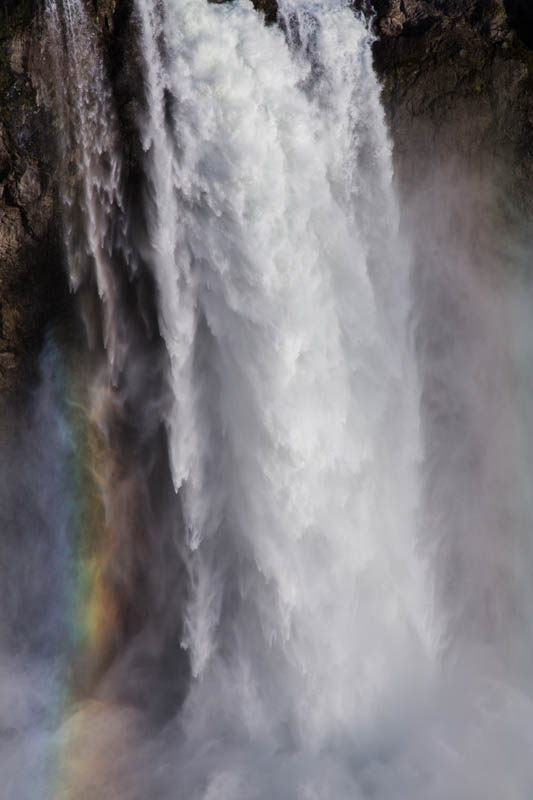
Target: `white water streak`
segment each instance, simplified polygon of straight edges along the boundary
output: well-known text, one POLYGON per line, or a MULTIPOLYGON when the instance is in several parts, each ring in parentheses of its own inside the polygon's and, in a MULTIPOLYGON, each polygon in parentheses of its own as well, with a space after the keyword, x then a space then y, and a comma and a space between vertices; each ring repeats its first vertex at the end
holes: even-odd
POLYGON ((95 29, 80 0, 47 0, 45 15, 54 79, 55 104, 58 114, 60 156, 63 172, 62 189, 63 193, 65 238, 71 287, 76 292, 92 271, 102 305, 103 335, 112 371, 120 368, 126 347, 121 342, 117 322, 119 297, 112 255, 113 225, 117 223, 117 210, 121 210, 121 159, 118 148, 116 121, 104 69, 103 58, 95 29))
POLYGON ((421 597, 425 578, 416 543, 418 432, 413 360, 406 350, 405 330, 384 305, 378 289, 385 274, 404 313, 409 305, 402 255, 391 260, 396 224, 390 150, 371 61, 370 38, 365 24, 341 3, 310 6, 286 1, 280 8, 292 45, 278 28, 268 29, 246 1, 221 8, 190 0, 169 0, 161 8, 139 1, 146 66, 148 111, 144 134, 152 196, 153 269, 159 288, 161 326, 171 358, 175 407, 169 423, 175 482, 185 509, 193 590, 187 613, 187 646, 198 682, 187 703, 187 736, 214 737, 222 725, 230 739, 282 741, 288 729, 304 747, 321 747, 333 738, 365 730, 386 696, 401 691, 416 650, 420 669, 409 680, 422 680, 430 647, 430 627, 421 597))

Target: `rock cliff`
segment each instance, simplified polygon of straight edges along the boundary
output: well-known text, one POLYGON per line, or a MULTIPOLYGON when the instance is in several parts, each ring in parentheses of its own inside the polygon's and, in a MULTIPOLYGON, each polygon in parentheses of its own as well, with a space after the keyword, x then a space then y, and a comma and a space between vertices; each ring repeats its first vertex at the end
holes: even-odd
POLYGON ((530 189, 533 164, 533 12, 524 0, 377 0, 376 28, 379 39, 375 45, 376 65, 384 81, 384 101, 389 116, 398 165, 403 168, 403 180, 408 183, 418 181, 422 173, 436 167, 436 162, 454 159, 477 169, 499 174, 507 188, 520 203, 531 206, 532 196, 530 189))
POLYGON ((54 181, 55 154, 48 116, 38 103, 30 72, 32 49, 38 42, 34 34, 35 8, 28 2, 10 2, 4 6, 0 27, 0 91, 2 99, 0 117, 0 398, 13 400, 33 367, 32 358, 39 345, 43 330, 53 316, 64 307, 67 294, 62 261, 58 222, 57 188, 54 181))
MULTIPOLYGON (((46 46, 41 5, 30 0, 8 0, 3 7, 0 18, 0 238, 0 420, 3 427, 11 425, 9 409, 19 405, 36 374, 35 358, 41 347, 45 330, 58 325, 63 328, 71 326, 73 303, 69 289, 61 231, 61 201, 59 187, 60 170, 56 145, 56 120, 46 92, 51 70, 46 46)), ((138 106, 137 89, 140 84, 131 44, 134 38, 130 29, 131 3, 99 0, 92 5, 93 19, 100 30, 119 112, 125 159, 131 165, 138 160, 135 150, 135 137, 129 135, 138 106)))

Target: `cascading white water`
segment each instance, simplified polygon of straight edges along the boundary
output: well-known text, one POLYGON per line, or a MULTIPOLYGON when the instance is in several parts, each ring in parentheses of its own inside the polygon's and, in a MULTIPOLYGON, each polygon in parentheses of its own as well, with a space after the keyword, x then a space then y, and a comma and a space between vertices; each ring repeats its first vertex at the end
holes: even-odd
POLYGON ((95 27, 80 0, 47 0, 45 21, 55 73, 49 91, 57 117, 63 174, 65 244, 72 287, 99 294, 102 309, 85 313, 96 354, 87 357, 85 406, 76 412, 90 430, 80 444, 60 350, 50 341, 42 356, 43 378, 19 460, 30 476, 29 509, 0 549, 2 575, 9 573, 9 606, 0 619, 0 723, 10 734, 0 740, 1 798, 242 800, 526 799, 533 780, 529 756, 533 739, 528 608, 529 590, 527 468, 533 449, 533 423, 518 411, 531 383, 526 300, 487 287, 466 260, 466 246, 445 244, 454 226, 442 214, 444 181, 428 194, 437 207, 414 210, 410 228, 400 232, 388 139, 365 21, 343 0, 280 0, 277 26, 267 27, 247 0, 218 5, 199 0, 135 0, 135 28, 143 64, 142 173, 133 203, 121 164, 117 118, 95 27), (425 263, 413 298, 407 239, 425 263), (68 618, 73 599, 89 617, 97 636, 68 618), (90 519, 85 481, 100 501, 100 516, 90 519), (35 548, 31 559, 16 549, 20 540, 35 548), (409 329, 415 323, 419 340, 416 358, 409 329), (514 365, 525 386, 513 387, 514 365), (477 353, 481 375, 469 374, 477 353), (500 329, 514 333, 504 347, 500 329))
MULTIPOLYGON (((427 601, 422 600, 426 577, 417 544, 419 434, 415 372, 407 344, 408 282, 400 253, 392 258, 396 219, 390 150, 371 61, 370 36, 364 23, 345 3, 282 3, 279 14, 286 31, 267 27, 246 1, 222 8, 190 0, 169 0, 162 6, 139 0, 148 94, 144 138, 151 191, 152 268, 159 287, 161 328, 169 351, 175 404, 168 422, 175 484, 182 498, 187 534, 187 561, 192 583, 183 644, 190 654, 194 679, 182 716, 187 748, 228 749, 248 740, 250 748, 311 752, 374 735, 371 729, 391 698, 427 676, 433 637, 427 601), (394 312, 385 302, 394 295, 394 312)), ((249 797, 236 772, 212 796, 249 797)), ((281 796, 293 797, 297 787, 288 785, 281 796)))
MULTIPOLYGON (((117 321, 118 288, 112 255, 113 233, 121 208, 121 159, 117 143, 117 124, 106 80, 103 61, 98 39, 80 0, 65 0, 59 4, 54 0, 46 0, 47 42, 52 63, 54 100, 60 132, 58 139, 63 177, 61 188, 64 207, 65 237, 70 284, 75 291, 90 275, 95 281, 102 308, 103 335, 112 370, 120 369, 124 356, 124 342, 120 343, 117 321)), ((90 339, 96 335, 88 325, 90 339)))

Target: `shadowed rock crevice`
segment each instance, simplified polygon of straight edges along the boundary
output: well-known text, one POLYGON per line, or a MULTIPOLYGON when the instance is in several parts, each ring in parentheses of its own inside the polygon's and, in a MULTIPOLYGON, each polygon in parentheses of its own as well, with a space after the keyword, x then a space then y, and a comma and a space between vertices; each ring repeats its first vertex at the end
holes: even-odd
POLYGON ((505 0, 505 6, 511 27, 515 29, 518 35, 529 48, 533 48, 533 6, 529 0, 505 0))

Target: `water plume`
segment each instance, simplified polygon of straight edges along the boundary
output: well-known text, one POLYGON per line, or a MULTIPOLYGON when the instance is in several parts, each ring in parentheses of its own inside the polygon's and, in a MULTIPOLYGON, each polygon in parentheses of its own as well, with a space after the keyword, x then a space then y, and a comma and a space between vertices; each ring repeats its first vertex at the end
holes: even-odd
POLYGON ((53 74, 43 90, 55 111, 63 173, 65 258, 87 333, 71 350, 50 336, 28 424, 12 451, 18 479, 8 482, 1 498, 6 531, 1 550, 2 584, 0 710, 6 734, 0 746, 7 798, 179 798, 211 800, 309 800, 526 797, 532 783, 529 590, 531 505, 527 486, 533 430, 527 406, 531 345, 527 322, 531 283, 517 270, 513 284, 496 269, 510 250, 490 251, 491 238, 465 200, 478 194, 474 181, 440 174, 399 205, 394 185, 392 154, 371 55, 372 36, 364 19, 342 0, 281 0, 277 25, 267 28, 247 0, 219 5, 196 0, 135 0, 136 31, 144 70, 138 132, 143 160, 133 201, 119 144, 117 116, 97 32, 81 0, 47 0, 44 16, 53 74))

